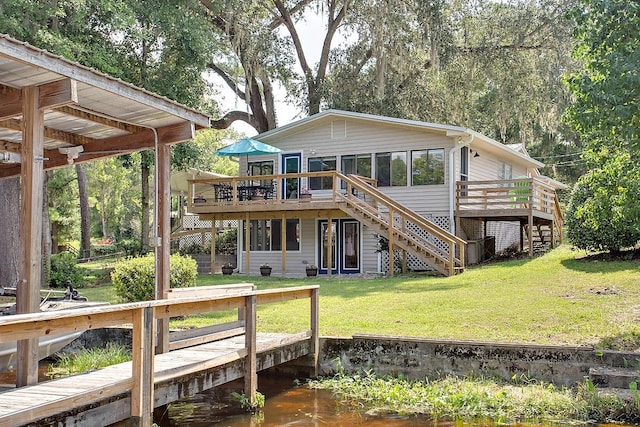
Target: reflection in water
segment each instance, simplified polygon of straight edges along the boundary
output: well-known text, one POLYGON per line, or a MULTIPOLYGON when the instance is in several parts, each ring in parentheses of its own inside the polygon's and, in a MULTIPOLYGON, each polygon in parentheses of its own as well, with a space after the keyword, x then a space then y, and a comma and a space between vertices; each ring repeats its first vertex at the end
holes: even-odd
MULTIPOLYGON (((162 427, 192 427, 227 426, 231 427, 260 426, 348 426, 397 427, 427 426, 432 425, 428 420, 411 417, 402 417, 394 416, 373 419, 357 413, 344 410, 327 390, 312 390, 303 385, 296 388, 291 379, 281 380, 261 377, 259 381, 259 389, 266 397, 265 408, 257 415, 247 414, 230 396, 233 391, 241 391, 242 384, 238 382, 231 384, 229 388, 211 390, 170 405, 162 421, 157 416, 155 421, 162 427)), ((439 427, 448 424, 438 423, 439 427)))

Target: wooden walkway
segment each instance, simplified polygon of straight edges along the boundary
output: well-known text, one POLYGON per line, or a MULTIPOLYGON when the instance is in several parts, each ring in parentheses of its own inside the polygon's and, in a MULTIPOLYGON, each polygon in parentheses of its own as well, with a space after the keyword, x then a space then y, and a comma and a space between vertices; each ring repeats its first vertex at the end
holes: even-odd
MULTIPOLYGON (((0 427, 12 427, 38 422, 57 425, 92 426, 107 425, 131 417, 137 425, 150 425, 153 408, 228 382, 245 377, 245 393, 247 393, 247 382, 259 371, 306 356, 311 356, 311 364, 317 363, 317 327, 312 320, 312 329, 296 334, 251 333, 251 327, 244 328, 247 332, 222 339, 219 331, 211 335, 214 341, 151 356, 152 369, 146 377, 140 377, 140 371, 149 364, 136 360, 135 346, 133 361, 115 365, 86 373, 20 388, 11 389, 0 393, 0 427), (149 383, 147 396, 136 398, 136 394, 144 390, 144 382, 149 383), (145 397, 149 399, 148 404, 144 405, 145 397), (141 416, 134 416, 137 409, 141 416)), ((258 301, 260 296, 267 302, 274 302, 274 295, 279 299, 296 299, 311 291, 310 296, 317 295, 317 287, 305 287, 286 290, 249 292, 242 295, 216 296, 208 301, 229 308, 228 302, 238 298, 258 301)), ((160 302, 165 311, 172 306, 184 304, 192 306, 195 300, 186 298, 160 302)), ((249 304, 246 316, 251 318, 251 308, 249 304)), ((236 331, 238 322, 229 322, 236 331)), ((312 303, 312 310, 317 316, 317 307, 312 303)), ((255 391, 255 381, 248 386, 255 391)), ((124 309, 131 304, 123 304, 124 309)), ((94 317, 97 309, 92 309, 94 317)), ((206 300, 199 303, 207 305, 206 300)))

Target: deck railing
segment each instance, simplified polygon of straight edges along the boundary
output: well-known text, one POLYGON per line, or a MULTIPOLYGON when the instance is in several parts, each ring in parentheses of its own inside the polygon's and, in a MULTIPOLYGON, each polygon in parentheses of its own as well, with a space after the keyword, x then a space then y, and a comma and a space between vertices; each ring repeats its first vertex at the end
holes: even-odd
MULTIPOLYGON (((310 320, 309 329, 293 336, 297 339, 311 339, 310 353, 316 365, 319 344, 318 325, 318 286, 304 286, 292 288, 254 291, 230 295, 200 295, 196 297, 160 300, 38 313, 13 315, 0 318, 0 343, 38 338, 44 336, 129 324, 133 324, 132 349, 132 368, 131 377, 115 382, 108 386, 54 400, 49 403, 35 402, 33 408, 26 412, 15 412, 0 415, 0 427, 20 425, 56 414, 69 408, 82 406, 96 401, 131 392, 131 417, 140 421, 140 425, 152 425, 154 379, 170 375, 161 373, 154 377, 153 360, 155 353, 154 348, 155 320, 236 308, 244 311, 245 359, 245 393, 251 399, 255 398, 256 376, 256 313, 256 305, 310 298, 310 320)), ((181 373, 180 369, 173 369, 171 375, 175 376, 181 373)), ((238 327, 237 322, 233 322, 231 327, 238 327)))
POLYGON ((534 178, 526 178, 522 179, 481 181, 457 181, 456 186, 456 211, 472 210, 483 211, 514 209, 524 209, 552 215, 558 215, 558 207, 555 189, 547 184, 534 178))

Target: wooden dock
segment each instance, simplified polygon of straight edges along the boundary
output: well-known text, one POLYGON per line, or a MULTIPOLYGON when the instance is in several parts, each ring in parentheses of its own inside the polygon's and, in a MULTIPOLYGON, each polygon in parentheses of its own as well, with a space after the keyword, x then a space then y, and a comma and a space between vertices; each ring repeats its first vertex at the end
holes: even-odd
POLYGON ((6 321, 0 318, 0 342, 18 334, 17 327, 21 327, 23 336, 28 337, 52 333, 73 328, 91 329, 113 324, 122 324, 123 318, 132 317, 133 329, 133 361, 98 370, 6 391, 0 394, 0 427, 11 427, 30 424, 54 425, 95 426, 108 425, 130 417, 134 425, 151 425, 153 409, 179 399, 240 378, 245 377, 245 394, 250 397, 255 394, 258 371, 307 356, 312 367, 317 366, 318 335, 317 330, 317 286, 261 291, 252 291, 234 295, 217 295, 206 298, 181 298, 76 310, 71 313, 43 313, 12 316, 6 321), (237 307, 244 319, 211 328, 204 328, 205 332, 199 339, 203 343, 156 355, 150 345, 155 320, 176 316, 180 313, 198 313, 237 307), (303 298, 310 298, 310 329, 296 334, 256 333, 255 314, 256 305, 303 298))

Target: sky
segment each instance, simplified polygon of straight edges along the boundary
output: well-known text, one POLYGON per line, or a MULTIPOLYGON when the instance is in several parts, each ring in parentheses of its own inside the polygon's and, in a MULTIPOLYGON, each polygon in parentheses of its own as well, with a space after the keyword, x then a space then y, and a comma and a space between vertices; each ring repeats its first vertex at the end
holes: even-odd
MULTIPOLYGON (((323 16, 314 12, 310 12, 305 15, 304 21, 296 24, 304 51, 308 62, 314 66, 318 63, 324 38, 318 35, 325 35, 326 24, 323 16)), ((274 84, 274 90, 278 127, 305 117, 305 114, 294 106, 285 102, 286 92, 282 86, 274 84)), ((229 110, 247 110, 246 103, 241 99, 237 98, 233 92, 219 77, 212 79, 221 93, 217 98, 222 114, 226 114, 229 110)), ((258 133, 250 126, 243 122, 237 121, 230 127, 246 136, 254 136, 258 133)), ((332 47, 346 40, 338 32, 333 41, 332 47)), ((288 36, 288 32, 281 27, 282 34, 288 36)), ((296 72, 301 72, 298 61, 296 72)))

